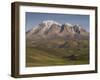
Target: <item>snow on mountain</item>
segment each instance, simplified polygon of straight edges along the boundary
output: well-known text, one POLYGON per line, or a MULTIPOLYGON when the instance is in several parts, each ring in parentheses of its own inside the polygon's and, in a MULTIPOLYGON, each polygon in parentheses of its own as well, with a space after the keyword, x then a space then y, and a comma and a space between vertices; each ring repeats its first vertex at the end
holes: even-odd
POLYGON ((41 23, 43 23, 47 26, 49 27, 53 24, 60 25, 61 27, 61 24, 55 21, 51 20, 46 20, 41 23))
POLYGON ((73 26, 73 25, 69 23, 65 23, 64 25, 71 27, 73 26))
POLYGON ((52 20, 45 20, 47 21, 43 21, 40 25, 40 28, 42 25, 42 32, 44 32, 50 29, 53 24, 54 26, 54 24, 58 26, 60 26, 62 25, 57 22, 52 20))

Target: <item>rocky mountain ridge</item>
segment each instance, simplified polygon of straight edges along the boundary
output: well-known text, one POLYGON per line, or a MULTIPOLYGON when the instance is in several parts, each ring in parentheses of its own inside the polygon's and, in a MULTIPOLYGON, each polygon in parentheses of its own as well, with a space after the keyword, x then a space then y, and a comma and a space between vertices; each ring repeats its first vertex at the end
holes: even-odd
POLYGON ((87 40, 89 33, 90 32, 88 32, 81 26, 77 24, 73 25, 69 23, 61 24, 55 21, 51 20, 47 20, 42 22, 36 27, 34 27, 26 33, 26 37, 28 38, 32 38, 30 39, 35 38, 39 38, 37 39, 42 38, 55 38, 60 37, 62 38, 73 39, 71 38, 75 39, 79 39, 83 38, 81 39, 86 38, 87 40))

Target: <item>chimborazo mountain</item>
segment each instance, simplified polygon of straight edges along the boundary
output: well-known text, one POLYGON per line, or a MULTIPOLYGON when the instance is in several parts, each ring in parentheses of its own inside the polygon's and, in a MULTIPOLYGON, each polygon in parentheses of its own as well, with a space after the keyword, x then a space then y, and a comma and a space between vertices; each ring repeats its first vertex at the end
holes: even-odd
POLYGON ((27 63, 26 65, 29 66, 40 66, 56 64, 55 65, 59 64, 57 65, 64 64, 84 64, 90 62, 88 61, 89 55, 88 57, 89 53, 89 49, 88 51, 89 45, 89 32, 84 29, 84 27, 77 24, 73 25, 69 23, 67 23, 61 24, 55 21, 51 20, 47 20, 42 22, 36 26, 33 25, 33 28, 26 32, 26 41, 27 53, 26 53, 28 57, 26 57, 27 63), (76 60, 78 61, 70 63, 70 61, 66 63, 66 60, 76 60), (39 62, 35 64, 31 62, 34 61, 39 62), (81 58, 82 60, 80 63, 81 58), (47 59, 47 64, 46 62, 47 59), (79 61, 77 60, 79 59, 79 61), (44 62, 41 62, 42 61, 44 62))
POLYGON ((85 39, 87 39, 89 34, 83 27, 77 24, 76 25, 68 24, 70 23, 61 24, 55 21, 51 20, 46 20, 48 21, 44 21, 37 26, 38 27, 33 27, 33 29, 32 29, 27 32, 27 36, 26 37, 31 39, 34 38, 32 39, 36 38, 40 39, 39 38, 41 39, 42 38, 49 38, 47 39, 54 38, 59 38, 74 39, 82 39, 80 38, 85 39))

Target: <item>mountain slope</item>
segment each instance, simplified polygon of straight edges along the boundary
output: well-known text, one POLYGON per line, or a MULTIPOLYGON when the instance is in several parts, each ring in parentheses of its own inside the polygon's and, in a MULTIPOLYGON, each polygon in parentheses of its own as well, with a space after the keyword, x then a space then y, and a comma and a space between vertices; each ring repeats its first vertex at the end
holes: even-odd
POLYGON ((77 24, 73 25, 69 23, 61 24, 55 21, 51 20, 47 20, 40 23, 37 27, 33 27, 32 29, 27 32, 26 33, 26 65, 27 67, 40 66, 44 66, 61 65, 65 65, 88 64, 89 62, 89 32, 88 32, 81 26, 77 24))

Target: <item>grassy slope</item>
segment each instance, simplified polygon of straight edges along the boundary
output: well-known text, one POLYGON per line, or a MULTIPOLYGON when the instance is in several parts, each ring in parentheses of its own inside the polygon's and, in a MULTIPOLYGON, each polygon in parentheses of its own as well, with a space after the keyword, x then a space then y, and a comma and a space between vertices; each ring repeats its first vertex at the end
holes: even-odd
POLYGON ((79 41, 71 40, 67 41, 65 45, 64 44, 64 48, 50 48, 50 46, 51 46, 55 47, 53 46, 58 45, 64 43, 64 41, 62 40, 52 40, 52 42, 48 42, 44 44, 43 42, 38 43, 38 46, 32 47, 33 46, 28 46, 27 44, 26 51, 26 65, 27 67, 42 66, 46 66, 61 65, 70 65, 83 64, 87 64, 89 63, 88 54, 89 56, 88 42, 87 40, 83 40, 79 41), (75 55, 73 56, 77 59, 72 60, 71 57, 68 56, 72 56, 70 55, 75 55))

